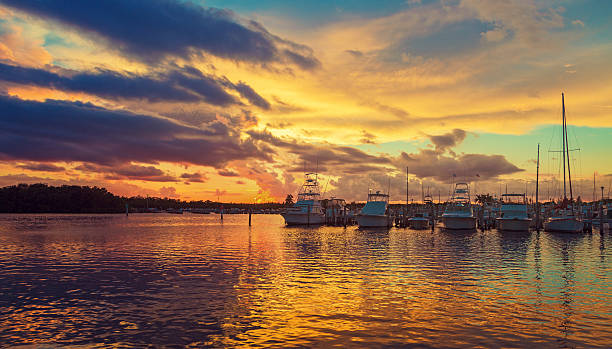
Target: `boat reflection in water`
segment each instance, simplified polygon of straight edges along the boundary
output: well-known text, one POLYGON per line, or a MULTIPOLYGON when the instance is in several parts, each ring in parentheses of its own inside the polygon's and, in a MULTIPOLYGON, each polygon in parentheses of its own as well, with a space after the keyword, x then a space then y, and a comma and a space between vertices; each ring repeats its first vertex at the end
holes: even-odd
POLYGON ((612 341, 611 252, 611 234, 582 235, 538 233, 501 234, 494 230, 467 234, 393 228, 362 231, 356 227, 287 227, 279 215, 253 215, 251 228, 246 215, 225 215, 222 225, 217 215, 131 215, 127 217, 119 215, 0 215, 0 309, 0 342, 4 346, 144 347, 149 345, 187 347, 439 347, 574 347, 607 348, 612 341))

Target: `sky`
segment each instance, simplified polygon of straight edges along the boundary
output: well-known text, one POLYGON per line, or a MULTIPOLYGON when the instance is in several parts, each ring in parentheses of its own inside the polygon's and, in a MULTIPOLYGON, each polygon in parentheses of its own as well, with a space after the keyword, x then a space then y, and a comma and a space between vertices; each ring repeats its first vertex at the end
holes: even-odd
POLYGON ((406 200, 406 167, 408 169, 410 200, 421 201, 423 193, 445 200, 454 181, 469 181, 473 194, 507 191, 534 194, 539 143, 541 196, 552 199, 561 195, 563 180, 558 151, 561 147, 561 93, 565 95, 574 196, 592 200, 594 178, 596 187, 612 185, 612 65, 612 2, 604 0, 515 1, 471 0, 333 1, 227 0, 193 1, 171 0, 135 0, 75 1, 0 0, 0 186, 30 183, 96 185, 119 195, 147 195, 192 200, 220 200, 228 202, 283 201, 288 193, 295 196, 306 171, 318 171, 324 195, 364 201, 369 189, 390 190, 392 201, 406 200))

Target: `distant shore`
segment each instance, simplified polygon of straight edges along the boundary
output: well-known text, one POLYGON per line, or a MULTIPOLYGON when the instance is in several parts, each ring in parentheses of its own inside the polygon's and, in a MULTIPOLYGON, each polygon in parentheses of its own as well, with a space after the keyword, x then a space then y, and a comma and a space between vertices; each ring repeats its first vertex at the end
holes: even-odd
POLYGON ((206 200, 192 201, 186 201, 170 198, 148 197, 137 196, 129 197, 118 196, 108 192, 105 188, 73 185, 53 186, 39 183, 37 184, 21 184, 0 188, 0 213, 69 213, 73 214, 84 213, 126 213, 126 208, 131 213, 155 213, 164 211, 197 209, 214 211, 222 208, 229 213, 233 210, 244 211, 248 210, 262 212, 273 210, 278 210, 285 207, 285 203, 225 203, 206 200))

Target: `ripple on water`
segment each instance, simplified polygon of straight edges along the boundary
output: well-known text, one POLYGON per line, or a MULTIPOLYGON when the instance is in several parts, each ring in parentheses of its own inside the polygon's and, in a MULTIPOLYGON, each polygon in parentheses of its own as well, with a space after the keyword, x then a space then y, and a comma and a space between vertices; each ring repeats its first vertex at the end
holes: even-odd
POLYGON ((222 225, 217 215, 189 215, 144 214, 127 217, 119 215, 0 215, 0 345, 38 344, 135 347, 150 344, 202 347, 255 346, 385 346, 416 345, 426 347, 610 347, 612 340, 611 238, 609 234, 559 235, 545 233, 503 234, 495 231, 458 233, 396 229, 372 231, 331 227, 283 227, 281 216, 254 215, 252 228, 247 227, 247 216, 226 215, 222 225))

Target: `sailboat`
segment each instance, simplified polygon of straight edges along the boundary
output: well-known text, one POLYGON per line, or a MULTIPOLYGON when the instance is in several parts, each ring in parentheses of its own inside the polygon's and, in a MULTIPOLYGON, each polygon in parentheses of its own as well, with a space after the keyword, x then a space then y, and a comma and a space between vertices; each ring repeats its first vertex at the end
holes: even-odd
POLYGON ((563 171, 564 197, 562 202, 553 213, 553 215, 544 222, 544 230, 550 232, 556 232, 579 233, 583 232, 584 228, 584 223, 580 214, 579 210, 576 210, 575 203, 573 197, 571 176, 570 159, 567 137, 567 127, 564 100, 564 95, 562 92, 562 140, 563 145, 562 150, 563 156, 562 160, 563 164, 563 171), (567 177, 569 182, 570 198, 568 202, 566 187, 566 158, 567 160, 567 177))
POLYGON ((316 225, 325 223, 325 214, 320 201, 320 192, 317 173, 305 173, 305 181, 298 193, 297 201, 294 205, 281 214, 287 225, 316 225))

